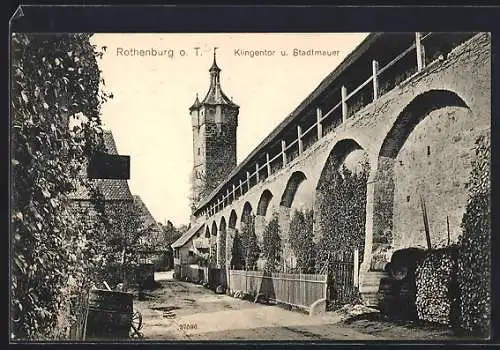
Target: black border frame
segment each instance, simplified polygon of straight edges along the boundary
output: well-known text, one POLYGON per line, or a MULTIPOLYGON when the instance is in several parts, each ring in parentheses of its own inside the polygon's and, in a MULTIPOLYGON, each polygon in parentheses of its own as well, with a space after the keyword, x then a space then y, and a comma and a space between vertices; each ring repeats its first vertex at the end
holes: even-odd
MULTIPOLYGON (((182 5, 99 5, 92 1, 86 1, 86 5, 23 5, 16 10, 10 3, 8 42, 11 31, 28 32, 119 32, 127 33, 142 32, 184 32, 188 33, 205 32, 371 32, 375 31, 408 32, 421 30, 434 31, 475 31, 492 32, 492 116, 499 115, 500 107, 498 88, 499 81, 500 6, 492 6, 494 1, 472 6, 400 6, 375 5, 309 5, 298 2, 287 6, 266 5, 223 5, 197 5, 186 2, 182 5)), ((367 343, 330 341, 299 342, 279 341, 238 342, 218 343, 213 341, 191 343, 179 342, 124 343, 120 346, 180 345, 184 346, 205 345, 218 347, 227 346, 292 345, 347 345, 351 347, 360 345, 385 346, 408 344, 422 346, 448 345, 455 346, 461 343, 456 341, 433 343, 408 341, 400 342, 381 341, 367 343)), ((498 297, 495 292, 496 286, 500 286, 500 277, 495 268, 498 264, 497 248, 500 240, 493 234, 499 221, 493 213, 496 206, 494 191, 492 193, 492 338, 483 342, 465 341, 462 345, 498 344, 499 324, 498 297)), ((492 145, 492 190, 494 190, 493 180, 496 172, 496 119, 492 117, 491 123, 492 145)), ((5 118, 8 127, 0 129, 7 133, 1 139, 8 141, 9 118, 5 118)), ((76 344, 49 343, 55 345, 85 346, 90 343, 76 344)), ((7 213, 6 219, 8 233, 10 219, 7 213)), ((103 343, 104 347, 118 343, 103 343)), ((6 164, 10 163, 7 151, 6 164)), ((7 110, 10 103, 7 99, 7 110)))

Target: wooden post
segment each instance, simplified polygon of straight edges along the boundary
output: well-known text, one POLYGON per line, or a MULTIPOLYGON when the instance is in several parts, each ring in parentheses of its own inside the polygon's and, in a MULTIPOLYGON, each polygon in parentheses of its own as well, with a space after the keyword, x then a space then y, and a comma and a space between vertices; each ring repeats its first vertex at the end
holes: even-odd
POLYGON ((318 107, 316 110, 317 128, 317 133, 318 141, 321 137, 322 139, 323 133, 321 120, 322 116, 322 112, 321 108, 318 107))
POLYGON ((256 163, 256 181, 258 184, 259 180, 259 165, 260 164, 256 163))
POLYGON ((236 200, 236 187, 234 183, 233 184, 233 200, 236 200))
POLYGON ((282 153, 283 167, 286 166, 287 162, 286 147, 286 142, 285 140, 281 140, 282 149, 282 153))
POLYGON ((239 184, 240 192, 241 196, 243 196, 243 183, 241 179, 239 181, 240 186, 239 184))
POLYGON ((298 149, 299 155, 303 153, 303 148, 302 133, 302 129, 300 125, 297 125, 297 129, 298 143, 298 149))
POLYGON ((268 177, 272 176, 271 175, 271 171, 270 158, 269 153, 266 153, 266 162, 268 177))
POLYGON ((379 90, 378 83, 378 72, 379 66, 377 61, 373 59, 372 64, 372 70, 373 94, 373 100, 376 100, 378 97, 378 88, 379 90))
POLYGON ((230 190, 228 187, 227 192, 227 203, 229 204, 230 190))
POLYGON ((415 35, 416 50, 417 60, 417 66, 419 72, 423 67, 422 60, 422 55, 421 38, 421 34, 420 32, 416 32, 415 35))
POLYGON ((360 249, 356 248, 354 250, 354 286, 357 287, 358 287, 359 283, 359 250, 360 249))
POLYGON ((342 86, 341 90, 342 106, 342 122, 346 122, 345 121, 347 118, 348 113, 347 100, 347 90, 345 86, 342 86))
POLYGON ((246 172, 247 176, 247 189, 250 190, 250 175, 249 171, 246 172))
POLYGON ((425 68, 426 64, 425 59, 426 55, 425 54, 425 46, 422 44, 420 45, 421 49, 422 65, 423 68, 425 68))

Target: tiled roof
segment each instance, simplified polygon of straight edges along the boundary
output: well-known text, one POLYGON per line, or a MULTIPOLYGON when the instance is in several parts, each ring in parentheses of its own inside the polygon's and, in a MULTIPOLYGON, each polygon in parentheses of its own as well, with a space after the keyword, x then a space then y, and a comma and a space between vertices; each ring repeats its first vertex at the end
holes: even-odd
POLYGON ((161 229, 156 221, 141 198, 141 197, 137 195, 133 195, 134 201, 137 207, 141 213, 142 219, 144 223, 144 227, 146 228, 150 227, 153 229, 161 231, 161 229))
MULTIPOLYGON (((95 179, 91 180, 99 189, 103 195, 105 200, 116 200, 133 201, 133 197, 130 191, 127 180, 121 179, 95 179)), ((111 131, 103 131, 103 138, 106 152, 110 154, 118 155, 116 145, 111 131)), ((77 183, 77 190, 69 197, 76 200, 89 200, 90 196, 88 190, 81 185, 77 183)), ((86 177, 86 166, 82 167, 82 172, 81 176, 86 177)))
POLYGON ((193 104, 189 109, 191 111, 197 109, 201 106, 201 104, 199 100, 198 94, 196 94, 196 98, 194 103, 193 104))
POLYGON ((205 224, 204 223, 200 223, 192 227, 187 231, 177 240, 173 243, 171 245, 172 248, 176 248, 184 246, 191 238, 203 228, 204 228, 205 224))

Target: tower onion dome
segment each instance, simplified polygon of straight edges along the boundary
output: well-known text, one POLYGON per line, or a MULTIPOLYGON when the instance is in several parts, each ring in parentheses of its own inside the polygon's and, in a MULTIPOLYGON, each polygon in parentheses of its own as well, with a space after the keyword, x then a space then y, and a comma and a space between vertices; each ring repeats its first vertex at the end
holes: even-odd
POLYGON ((216 59, 216 54, 214 49, 214 56, 212 65, 209 70, 210 74, 210 86, 208 91, 205 97, 201 103, 201 105, 226 105, 230 106, 234 108, 239 108, 239 106, 232 102, 232 100, 225 95, 222 90, 220 84, 220 73, 221 69, 217 66, 216 59))
POLYGON ((193 104, 189 109, 191 111, 198 109, 201 105, 200 100, 199 102, 198 94, 196 94, 196 98, 194 103, 193 104))

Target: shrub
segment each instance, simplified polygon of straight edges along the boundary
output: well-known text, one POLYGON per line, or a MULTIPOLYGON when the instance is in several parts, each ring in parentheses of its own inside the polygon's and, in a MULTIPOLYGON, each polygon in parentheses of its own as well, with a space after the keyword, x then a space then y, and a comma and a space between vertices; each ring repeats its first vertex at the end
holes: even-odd
POLYGON ((490 251, 491 247, 490 198, 490 148, 489 139, 481 136, 476 142, 476 156, 473 162, 473 167, 468 185, 469 196, 462 222, 463 233, 459 242, 461 246, 458 257, 458 284, 460 295, 461 327, 469 332, 482 336, 490 336, 490 304, 491 292, 490 288, 491 278, 491 262, 490 251))
POLYGON ((308 210, 304 211, 295 210, 292 216, 290 223, 289 239, 291 247, 297 260, 297 268, 304 273, 313 273, 314 271, 315 247, 313 239, 313 210, 308 210))
POLYGON ((274 212, 271 219, 265 228, 263 235, 263 249, 264 257, 266 261, 265 263, 264 270, 269 273, 274 272, 278 269, 279 264, 281 260, 282 251, 281 242, 281 230, 279 224, 279 217, 277 212, 274 212))

